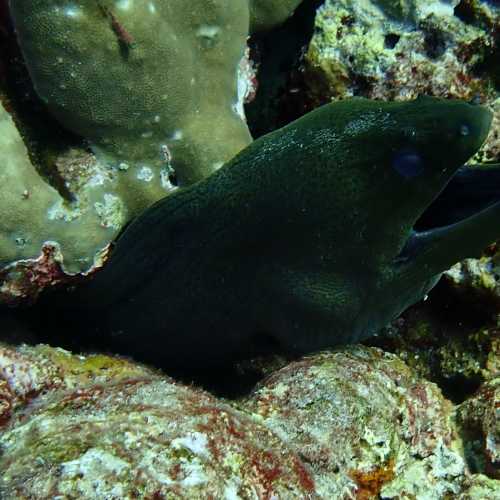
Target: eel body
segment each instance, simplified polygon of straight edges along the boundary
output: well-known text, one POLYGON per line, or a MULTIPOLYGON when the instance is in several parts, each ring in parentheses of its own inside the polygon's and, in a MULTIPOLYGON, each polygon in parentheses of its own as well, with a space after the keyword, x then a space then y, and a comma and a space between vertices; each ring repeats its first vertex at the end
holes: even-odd
POLYGON ((76 294, 88 317, 93 317, 99 329, 120 351, 163 365, 211 365, 254 354, 271 347, 301 353, 368 338, 429 291, 444 270, 462 258, 476 255, 500 235, 500 202, 494 201, 445 226, 415 230, 415 224, 464 163, 476 152, 486 138, 491 121, 491 112, 477 105, 424 97, 408 103, 388 103, 356 99, 325 105, 285 127, 255 141, 213 175, 156 203, 130 224, 117 241, 106 267, 76 294))

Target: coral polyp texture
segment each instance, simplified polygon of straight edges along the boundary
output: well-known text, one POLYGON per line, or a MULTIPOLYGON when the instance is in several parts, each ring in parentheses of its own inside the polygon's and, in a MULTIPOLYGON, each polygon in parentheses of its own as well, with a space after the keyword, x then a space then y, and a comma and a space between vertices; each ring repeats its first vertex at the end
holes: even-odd
MULTIPOLYGON (((250 7, 247 0, 219 0, 187 2, 183 0, 160 1, 148 0, 120 1, 102 0, 79 2, 11 1, 9 5, 18 41, 36 92, 48 110, 66 128, 87 140, 97 159, 80 150, 64 152, 49 165, 33 163, 7 110, 1 109, 4 171, 1 192, 2 207, 15 213, 0 225, 1 302, 10 303, 35 298, 42 289, 70 280, 71 275, 90 272, 101 265, 107 245, 128 220, 175 189, 209 175, 251 142, 243 111, 243 103, 251 90, 254 74, 248 59, 246 43, 250 22, 250 7), (55 176, 61 179, 58 186, 49 185, 55 176)), ((263 10, 270 16, 267 28, 287 18, 299 2, 275 2, 262 7, 252 5, 252 19, 260 18, 263 10)), ((16 117, 16 125, 22 124, 22 117, 16 117)))
POLYGON ((248 397, 234 401, 218 399, 204 391, 177 383, 156 371, 120 358, 98 355, 77 356, 63 350, 41 345, 33 347, 0 345, 0 495, 3 500, 22 498, 48 499, 57 497, 90 499, 113 498, 222 498, 229 499, 278 498, 289 499, 376 498, 476 499, 493 498, 499 484, 493 477, 469 473, 464 453, 464 445, 453 418, 453 404, 445 400, 436 386, 419 378, 395 356, 373 348, 353 347, 342 352, 319 354, 290 364, 269 377, 248 397))
POLYGON ((250 135, 243 118, 238 113, 237 74, 240 60, 244 57, 249 19, 247 0, 226 0, 186 2, 182 0, 164 1, 139 0, 131 1, 91 1, 83 3, 68 1, 16 1, 11 3, 11 10, 22 50, 36 90, 49 109, 63 125, 89 140, 99 157, 114 165, 125 164, 129 167, 122 175, 123 190, 130 193, 130 203, 140 203, 141 196, 152 200, 165 194, 161 179, 166 177, 168 167, 175 170, 179 183, 192 182, 210 173, 250 142, 250 135), (132 193, 138 177, 151 177, 142 193, 132 193))

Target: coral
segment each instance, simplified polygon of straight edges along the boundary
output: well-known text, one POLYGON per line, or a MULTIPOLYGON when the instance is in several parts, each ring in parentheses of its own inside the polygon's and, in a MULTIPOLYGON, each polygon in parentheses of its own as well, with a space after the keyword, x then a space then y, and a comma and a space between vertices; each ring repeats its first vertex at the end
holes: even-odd
POLYGON ((78 5, 65 0, 50 3, 26 1, 9 2, 19 42, 36 91, 49 111, 67 128, 89 141, 98 159, 80 148, 59 143, 55 152, 44 143, 49 138, 29 129, 44 127, 44 120, 31 120, 30 112, 18 113, 20 96, 9 96, 20 82, 10 81, 10 91, 6 82, 19 65, 3 3, 0 33, 2 39, 1 98, 22 134, 22 140, 6 110, 1 110, 3 134, 10 144, 2 148, 7 164, 1 190, 1 205, 16 214, 0 224, 1 302, 11 304, 35 300, 42 289, 71 281, 71 276, 80 273, 87 274, 102 265, 107 246, 126 222, 155 201, 170 193, 178 185, 189 184, 215 170, 251 141, 243 113, 243 102, 252 90, 250 80, 255 78, 245 49, 250 14, 247 0, 188 3, 178 0, 169 3, 145 1, 123 2, 103 0, 78 5))
MULTIPOLYGON (((349 0, 327 0, 317 13, 315 31, 306 55, 305 81, 313 100, 322 102, 354 95, 391 100, 411 99, 421 94, 467 99, 478 98, 490 104, 495 113, 495 120, 500 119, 498 92, 498 70, 500 17, 500 10, 495 3, 484 0, 443 1, 439 0, 363 0, 354 2, 349 0)), ((480 159, 491 161, 499 158, 500 144, 497 127, 482 150, 480 159)))
POLYGON ((78 5, 66 0, 51 2, 31 1, 12 1, 10 6, 23 54, 38 94, 61 123, 90 141, 99 156, 115 166, 126 164, 127 168, 120 172, 120 193, 129 197, 126 203, 135 212, 144 206, 143 197, 150 202, 166 194, 161 182, 162 172, 172 167, 180 184, 190 183, 211 173, 251 141, 244 119, 237 112, 237 75, 239 62, 244 56, 248 25, 248 6, 246 0, 225 0, 186 2, 182 0, 121 2, 101 0, 78 5), (137 193, 137 178, 147 181, 137 193))
MULTIPOLYGON (((92 209, 97 203, 105 203, 107 183, 105 178, 88 168, 89 174, 93 178, 80 193, 80 198, 77 204, 67 201, 41 177, 33 166, 23 141, 12 119, 0 103, 0 147, 3 155, 1 181, 1 202, 8 211, 8 216, 0 219, 0 230, 1 264, 4 266, 12 262, 23 260, 23 265, 33 268, 27 260, 43 259, 43 255, 51 253, 50 261, 62 263, 61 253, 64 253, 64 264, 68 272, 87 270, 94 265, 94 255, 106 245, 123 223, 123 216, 118 208, 116 222, 110 222, 101 214, 92 209)), ((1 270, 2 275, 16 272, 8 267, 1 270)), ((2 288, 0 294, 6 293, 2 288)))

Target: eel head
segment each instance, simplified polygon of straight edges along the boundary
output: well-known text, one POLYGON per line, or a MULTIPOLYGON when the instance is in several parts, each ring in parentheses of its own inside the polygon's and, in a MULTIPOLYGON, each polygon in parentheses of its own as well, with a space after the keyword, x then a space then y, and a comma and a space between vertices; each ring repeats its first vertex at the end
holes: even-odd
MULTIPOLYGON (((296 258, 285 265, 291 268, 299 261, 300 255, 308 254, 308 284, 312 275, 321 276, 322 285, 314 284, 309 290, 326 290, 335 318, 343 322, 347 337, 337 336, 342 341, 367 337, 428 293, 446 269, 464 258, 479 255, 482 250, 500 236, 500 171, 499 167, 474 169, 463 166, 477 151, 486 139, 492 120, 491 112, 484 107, 460 101, 421 97, 411 102, 385 102, 356 99, 325 105, 279 131, 286 141, 270 138, 271 143, 291 143, 280 176, 291 175, 295 180, 285 182, 288 199, 295 199, 297 212, 305 212, 304 221, 289 248, 296 249, 296 258), (302 157, 300 164, 292 159, 302 157)), ((310 302, 325 304, 323 311, 332 311, 326 300, 309 297, 310 302)), ((302 286, 300 294, 303 299, 306 287, 302 286)))
POLYGON ((487 137, 492 119, 492 113, 484 107, 459 101, 420 97, 411 103, 377 103, 373 101, 360 100, 358 105, 364 109, 360 119, 345 123, 340 147, 349 150, 352 161, 348 162, 354 190, 364 196, 363 200, 355 199, 354 203, 366 208, 363 214, 356 213, 356 218, 351 225, 358 234, 357 246, 365 252, 357 257, 362 266, 366 262, 365 273, 373 274, 365 306, 380 312, 380 323, 387 321, 424 296, 434 285, 442 272, 463 258, 477 256, 488 245, 500 236, 500 171, 499 167, 475 169, 463 166, 479 149, 487 137), (385 308, 381 293, 393 297, 385 308))

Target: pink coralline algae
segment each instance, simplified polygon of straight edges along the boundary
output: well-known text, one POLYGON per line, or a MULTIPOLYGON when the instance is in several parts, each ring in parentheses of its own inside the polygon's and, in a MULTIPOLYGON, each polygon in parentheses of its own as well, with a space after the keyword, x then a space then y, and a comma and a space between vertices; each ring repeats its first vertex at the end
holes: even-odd
POLYGON ((398 357, 373 349, 355 346, 340 352, 319 355, 291 364, 269 377, 246 402, 245 408, 262 416, 265 424, 279 435, 290 446, 300 452, 302 458, 312 469, 320 498, 441 498, 460 492, 466 466, 460 452, 460 442, 451 422, 452 405, 443 398, 437 386, 418 378, 398 357))
MULTIPOLYGON (((217 398, 202 390, 177 383, 164 374, 125 359, 101 355, 79 356, 43 345, 14 347, 0 346, 0 495, 1 499, 38 498, 129 499, 133 498, 300 499, 481 498, 477 492, 493 493, 499 484, 491 475, 471 474, 455 421, 453 404, 444 399, 436 385, 423 380, 394 355, 373 348, 354 346, 344 351, 319 354, 291 363, 268 377, 247 397, 230 401, 217 398)), ((490 415, 483 421, 492 423, 491 397, 481 414, 490 415)), ((465 404, 460 409, 463 423, 472 416, 465 404)))
POLYGON ((180 385, 154 371, 124 360, 102 356, 73 356, 65 351, 40 346, 11 349, 3 346, 0 356, 0 406, 3 412, 3 430, 0 436, 0 498, 101 498, 117 499, 140 498, 314 498, 314 483, 305 465, 274 433, 251 417, 232 408, 203 391, 180 385))

